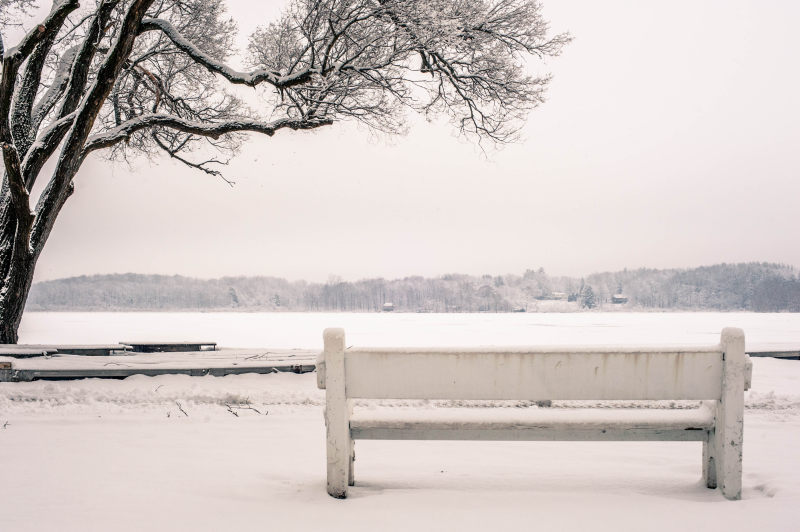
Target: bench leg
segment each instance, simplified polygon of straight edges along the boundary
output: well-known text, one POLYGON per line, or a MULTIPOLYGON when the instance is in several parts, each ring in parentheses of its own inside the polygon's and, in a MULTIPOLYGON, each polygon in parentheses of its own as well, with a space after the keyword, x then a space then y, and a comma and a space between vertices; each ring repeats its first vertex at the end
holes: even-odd
POLYGON ((354 486, 355 482, 354 477, 354 463, 355 459, 354 444, 354 440, 350 439, 350 450, 349 465, 348 482, 348 486, 354 486))
MULTIPOLYGON (((702 443, 702 475, 703 481, 708 488, 715 489, 717 486, 716 453, 717 449, 716 435, 714 427, 707 431, 706 438, 702 443)), ((713 415, 716 423, 718 407, 718 401, 704 401, 701 408, 709 409, 713 415)))
POLYGON ((718 422, 717 428, 718 432, 715 438, 716 460, 716 482, 726 499, 737 500, 741 498, 742 473, 742 453, 743 433, 742 428, 743 422, 741 414, 738 415, 734 412, 726 412, 718 422))
POLYGON ((325 418, 326 424, 327 486, 327 493, 336 498, 346 498, 350 475, 350 459, 353 447, 350 432, 349 422, 351 409, 351 400, 346 398, 344 353, 345 345, 344 331, 340 329, 326 329, 323 335, 324 339, 324 345, 326 396, 325 418))
POLYGON ((722 347, 724 352, 722 394, 718 407, 715 423, 716 437, 716 454, 715 458, 717 476, 716 481, 726 499, 736 500, 741 498, 744 392, 745 362, 745 346, 743 333, 740 329, 725 328, 722 333, 722 347))
POLYGON ((352 444, 349 432, 349 427, 343 429, 341 425, 329 417, 327 429, 328 434, 327 441, 327 493, 336 498, 347 498, 347 487, 350 483, 352 463, 350 459, 352 444))
POLYGON ((716 440, 714 431, 713 429, 708 432, 707 439, 703 442, 703 454, 702 458, 703 462, 703 481, 708 488, 715 489, 717 485, 715 457, 716 451, 716 440))

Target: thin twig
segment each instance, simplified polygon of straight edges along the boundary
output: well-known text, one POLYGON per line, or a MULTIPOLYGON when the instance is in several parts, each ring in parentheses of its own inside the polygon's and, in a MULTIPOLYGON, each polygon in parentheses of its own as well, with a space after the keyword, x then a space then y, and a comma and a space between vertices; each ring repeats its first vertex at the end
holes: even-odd
POLYGON ((237 410, 251 410, 255 412, 260 415, 268 415, 269 411, 262 412, 254 407, 253 407, 251 403, 247 402, 242 405, 232 405, 228 403, 224 403, 228 411, 237 417, 239 417, 237 410))
POLYGON ((258 360, 269 358, 269 354, 275 354, 271 352, 267 352, 263 353, 257 354, 246 357, 245 356, 245 360, 259 359, 258 360))
POLYGON ((180 403, 181 402, 175 401, 175 403, 177 406, 180 412, 184 414, 187 417, 189 417, 188 413, 185 411, 180 403))

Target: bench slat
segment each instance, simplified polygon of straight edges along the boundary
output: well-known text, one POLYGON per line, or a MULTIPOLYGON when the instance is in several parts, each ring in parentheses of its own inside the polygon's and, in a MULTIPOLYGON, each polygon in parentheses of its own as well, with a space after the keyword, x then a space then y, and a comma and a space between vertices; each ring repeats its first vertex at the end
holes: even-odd
POLYGON ((521 413, 513 409, 481 409, 453 412, 451 408, 441 411, 381 412, 377 414, 356 412, 349 422, 353 439, 439 440, 544 441, 561 441, 598 440, 614 441, 633 440, 702 441, 706 439, 708 430, 714 427, 714 415, 708 407, 693 409, 662 410, 658 409, 635 410, 627 409, 567 409, 527 410, 521 413))
POLYGON ((590 427, 582 428, 515 427, 507 428, 489 428, 483 429, 468 427, 458 430, 437 429, 422 426, 403 428, 357 428, 352 430, 352 439, 391 440, 451 440, 516 441, 705 441, 708 436, 708 429, 668 429, 632 427, 603 429, 590 427))
POLYGON ((687 351, 634 351, 621 353, 617 351, 547 352, 502 351, 498 352, 442 351, 415 352, 348 350, 345 354, 347 398, 389 399, 563 400, 700 400, 721 398, 722 354, 720 350, 687 351))

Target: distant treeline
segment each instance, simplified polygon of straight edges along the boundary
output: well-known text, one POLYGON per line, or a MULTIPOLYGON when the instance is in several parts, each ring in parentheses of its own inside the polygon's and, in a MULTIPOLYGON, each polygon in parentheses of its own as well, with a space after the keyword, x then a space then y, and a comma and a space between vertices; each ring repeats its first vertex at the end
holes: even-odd
POLYGON ((715 265, 691 269, 643 269, 593 274, 583 278, 549 276, 543 269, 525 271, 524 275, 478 276, 451 274, 435 278, 411 277, 393 280, 375 279, 346 282, 332 278, 326 283, 291 282, 275 277, 229 277, 207 280, 176 276, 125 274, 83 276, 37 283, 31 289, 26 310, 202 310, 333 311, 462 312, 567 311, 598 308, 606 310, 629 309, 716 310, 720 311, 743 310, 765 312, 785 311, 800 312, 800 278, 794 267, 765 263, 715 265))

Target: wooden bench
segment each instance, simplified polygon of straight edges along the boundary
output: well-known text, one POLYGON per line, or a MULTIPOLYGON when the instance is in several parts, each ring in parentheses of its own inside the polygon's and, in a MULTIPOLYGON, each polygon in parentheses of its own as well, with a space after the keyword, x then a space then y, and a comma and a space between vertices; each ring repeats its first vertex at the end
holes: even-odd
POLYGON ((744 350, 744 333, 739 329, 725 328, 719 345, 686 348, 618 348, 590 347, 451 349, 346 348, 343 329, 325 329, 324 348, 317 362, 318 386, 326 390, 327 490, 332 497, 346 498, 348 485, 354 485, 354 439, 427 440, 519 440, 544 441, 610 440, 703 441, 703 480, 710 489, 719 486, 726 499, 740 499, 741 492, 744 390, 749 388, 751 366, 744 350), (449 418, 449 412, 438 416, 356 415, 352 412, 352 399, 509 400, 701 400, 701 408, 675 409, 529 409, 525 419, 509 419, 502 408, 483 411, 498 418, 476 420, 449 418))

